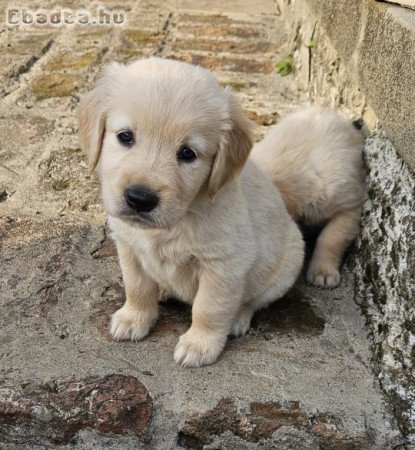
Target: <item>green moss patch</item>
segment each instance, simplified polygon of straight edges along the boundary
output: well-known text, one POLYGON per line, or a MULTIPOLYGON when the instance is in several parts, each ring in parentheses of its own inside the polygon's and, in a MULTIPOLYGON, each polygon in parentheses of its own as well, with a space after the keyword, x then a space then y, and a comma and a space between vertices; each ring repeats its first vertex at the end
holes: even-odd
POLYGON ((53 97, 63 97, 70 96, 73 92, 75 88, 75 77, 72 75, 55 73, 57 74, 51 74, 39 77, 34 82, 32 86, 32 91, 35 96, 40 100, 53 97))
POLYGON ((57 71, 65 69, 79 70, 91 64, 96 56, 96 52, 90 51, 80 55, 73 55, 63 54, 53 59, 46 65, 46 69, 52 71, 57 71))

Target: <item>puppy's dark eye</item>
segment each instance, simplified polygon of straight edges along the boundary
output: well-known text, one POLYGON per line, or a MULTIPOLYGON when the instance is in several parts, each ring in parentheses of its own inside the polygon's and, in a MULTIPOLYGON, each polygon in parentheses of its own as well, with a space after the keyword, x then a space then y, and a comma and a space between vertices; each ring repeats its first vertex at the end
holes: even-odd
POLYGON ((179 151, 177 155, 178 160, 181 161, 186 162, 190 162, 194 161, 197 157, 197 156, 196 152, 189 148, 185 146, 179 150, 179 151))
POLYGON ((124 131, 117 134, 117 138, 118 140, 122 145, 130 147, 131 146, 134 144, 134 134, 130 131, 124 131))

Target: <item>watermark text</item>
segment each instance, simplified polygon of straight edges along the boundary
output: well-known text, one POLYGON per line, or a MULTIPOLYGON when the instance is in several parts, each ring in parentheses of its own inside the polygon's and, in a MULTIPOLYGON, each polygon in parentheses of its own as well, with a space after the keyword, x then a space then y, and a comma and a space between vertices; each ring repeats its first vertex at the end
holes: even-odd
POLYGON ((47 26, 63 27, 84 26, 123 26, 126 22, 126 11, 122 10, 110 10, 102 6, 97 6, 96 11, 93 13, 86 9, 72 9, 61 7, 56 7, 52 9, 41 9, 33 10, 24 6, 13 5, 7 7, 5 18, 6 24, 10 27, 47 26))

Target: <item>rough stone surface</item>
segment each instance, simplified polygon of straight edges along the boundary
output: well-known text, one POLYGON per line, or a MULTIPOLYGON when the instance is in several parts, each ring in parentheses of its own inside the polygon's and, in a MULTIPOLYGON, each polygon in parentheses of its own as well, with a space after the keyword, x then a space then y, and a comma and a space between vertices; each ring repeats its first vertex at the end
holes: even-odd
POLYGON ((86 428, 94 429, 102 433, 125 434, 130 433, 141 438, 148 430, 152 415, 152 400, 144 385, 134 377, 121 375, 109 375, 105 377, 90 376, 83 379, 71 378, 54 380, 42 385, 33 385, 29 382, 21 384, 20 390, 3 387, 0 388, 0 439, 3 444, 29 445, 68 444, 78 432, 86 428))
POLYGON ((357 244, 358 254, 356 261, 357 289, 358 299, 365 311, 374 330, 374 340, 379 361, 379 375, 383 389, 392 396, 406 432, 415 435, 415 378, 414 373, 415 363, 415 222, 415 181, 404 164, 398 158, 394 149, 388 140, 379 136, 367 140, 365 156, 367 169, 367 180, 369 197, 364 206, 362 222, 362 231, 357 244))
POLYGON ((344 436, 339 430, 334 420, 322 415, 308 416, 301 411, 299 402, 293 402, 285 406, 275 403, 251 403, 248 414, 240 412, 232 399, 222 399, 213 409, 201 414, 197 414, 187 419, 180 430, 178 443, 182 448, 201 449, 206 445, 212 443, 215 436, 220 436, 227 431, 240 438, 239 442, 243 446, 250 442, 265 445, 270 445, 269 439, 273 437, 274 445, 278 445, 278 440, 282 441, 281 436, 276 433, 281 430, 286 435, 287 429, 294 432, 298 439, 297 445, 301 446, 310 445, 315 448, 333 449, 358 449, 367 447, 372 443, 368 442, 368 436, 364 434, 357 434, 353 436, 344 436))
MULTIPOLYGON (((247 113, 258 123, 257 139, 282 115, 308 102, 294 74, 283 78, 274 71, 274 64, 284 57, 285 16, 279 15, 274 1, 217 0, 127 1, 121 3, 128 13, 128 23, 122 27, 39 28, 9 29, 0 24, 0 45, 7 50, 0 71, 4 79, 0 112, 0 252, 2 288, 0 292, 0 385, 17 399, 0 409, 2 420, 11 406, 22 413, 27 412, 27 420, 3 426, 1 448, 124 448, 179 449, 179 439, 186 423, 195 425, 194 435, 207 436, 205 448, 319 448, 325 432, 344 442, 361 442, 365 449, 392 449, 403 441, 392 412, 393 407, 384 396, 370 367, 371 354, 362 315, 353 301, 354 286, 352 273, 345 267, 341 287, 327 292, 306 285, 302 277, 289 295, 255 317, 251 331, 243 338, 231 339, 219 361, 212 366, 186 370, 174 364, 172 354, 178 338, 190 325, 190 309, 177 301, 162 303, 160 317, 152 333, 143 342, 113 342, 108 332, 109 317, 124 301, 124 292, 115 250, 107 235, 97 180, 89 172, 77 139, 76 111, 80 95, 88 89, 102 66, 110 60, 127 61, 137 56, 157 55, 209 62, 222 84, 233 86, 247 113), (233 417, 266 431, 260 437, 254 429, 245 435, 236 424, 217 435, 210 425, 198 431, 196 418, 209 414, 227 398, 234 409, 233 417), (116 411, 107 409, 113 402, 94 403, 108 380, 118 380, 105 395, 125 399, 116 411), (124 415, 124 408, 142 397, 143 415, 124 415), (70 89, 50 85, 51 80, 71 80, 70 89), (141 394, 131 397, 123 379, 141 394), (137 434, 134 417, 145 422, 137 434), (145 386, 153 400, 152 420, 150 399, 139 382, 145 386), (69 410, 68 420, 62 420, 62 409, 69 410), (73 385, 82 386, 82 397, 73 385), (52 385, 52 393, 41 388, 52 385), (286 412, 292 418, 281 420, 286 412)), ((120 1, 101 0, 107 7, 120 7, 120 1)), ((95 7, 92 3, 79 1, 73 7, 95 7)))
MULTIPOLYGON (((368 199, 365 203, 361 234, 351 261, 357 281, 356 299, 364 311, 371 334, 375 357, 373 363, 382 387, 392 400, 401 428, 407 436, 409 445, 415 445, 414 347, 415 341, 414 315, 415 285, 415 265, 414 246, 415 238, 414 195, 415 179, 408 166, 395 150, 383 129, 384 121, 386 129, 390 124, 382 109, 369 93, 367 86, 355 72, 356 58, 361 58, 359 65, 367 63, 362 69, 366 74, 370 73, 378 96, 391 95, 398 87, 400 92, 393 97, 393 107, 388 110, 394 114, 398 105, 401 112, 408 106, 413 89, 388 81, 381 77, 383 84, 379 86, 378 69, 392 70, 386 59, 380 59, 376 45, 370 43, 367 36, 372 19, 380 15, 384 18, 397 11, 367 2, 319 2, 298 0, 294 3, 279 2, 292 35, 285 50, 293 53, 295 62, 295 76, 313 101, 325 105, 336 106, 357 119, 362 117, 368 137, 364 155, 367 172, 368 199), (366 8, 373 10, 372 17, 366 17, 366 8), (329 11, 328 3, 334 8, 329 11)), ((387 44, 386 34, 396 35, 398 25, 390 20, 381 27, 377 23, 376 28, 383 45, 387 44)), ((400 117, 400 128, 409 130, 405 138, 410 138, 411 114, 400 117)), ((402 49, 400 45, 388 57, 405 59, 405 51, 412 52, 413 48, 402 49)))

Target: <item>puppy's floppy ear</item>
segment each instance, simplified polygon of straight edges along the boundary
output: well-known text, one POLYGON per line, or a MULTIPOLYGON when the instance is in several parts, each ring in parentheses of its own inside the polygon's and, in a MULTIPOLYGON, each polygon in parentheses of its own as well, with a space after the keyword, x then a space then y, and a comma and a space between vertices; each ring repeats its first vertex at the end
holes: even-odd
POLYGON ((90 171, 94 170, 98 162, 105 132, 105 122, 106 118, 104 112, 101 107, 100 89, 97 85, 81 99, 78 112, 79 126, 79 138, 82 148, 86 153, 88 157, 90 171))
POLYGON ((219 148, 214 161, 208 185, 208 193, 211 198, 226 184, 234 179, 240 173, 248 157, 253 144, 252 132, 253 124, 246 118, 240 105, 235 96, 229 88, 225 88, 224 93, 228 98, 230 114, 230 124, 229 129, 225 131, 220 143, 219 148))

